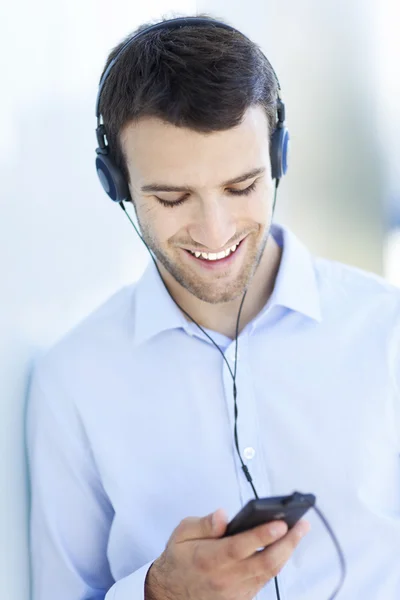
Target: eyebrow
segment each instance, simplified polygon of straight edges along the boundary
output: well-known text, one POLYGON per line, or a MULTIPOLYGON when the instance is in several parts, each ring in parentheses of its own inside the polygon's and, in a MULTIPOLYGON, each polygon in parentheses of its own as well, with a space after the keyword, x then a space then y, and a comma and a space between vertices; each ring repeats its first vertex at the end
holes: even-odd
MULTIPOLYGON (((190 187, 186 186, 172 186, 160 183, 151 183, 141 187, 141 192, 188 192, 192 191, 190 187)), ((265 168, 256 168, 252 170, 239 176, 229 180, 221 184, 221 187, 235 184, 240 183, 265 172, 265 168)))

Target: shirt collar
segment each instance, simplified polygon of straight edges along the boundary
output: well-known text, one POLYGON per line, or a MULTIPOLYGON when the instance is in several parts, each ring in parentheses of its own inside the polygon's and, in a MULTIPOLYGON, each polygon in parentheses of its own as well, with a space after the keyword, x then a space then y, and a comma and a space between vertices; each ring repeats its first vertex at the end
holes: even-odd
POLYGON ((302 314, 318 322, 322 321, 320 292, 318 286, 314 263, 314 258, 306 247, 288 228, 278 224, 272 224, 271 233, 276 241, 283 250, 279 269, 276 279, 273 292, 266 306, 260 314, 261 316, 270 306, 279 305, 302 314))
POLYGON ((134 317, 135 321, 134 328, 134 335, 135 345, 139 345, 158 334, 170 329, 187 328, 189 323, 183 314, 172 299, 163 282, 154 263, 152 259, 141 278, 135 286, 134 295, 134 317))
MULTIPOLYGON (((271 306, 278 305, 289 308, 319 322, 322 320, 321 314, 320 297, 312 256, 309 251, 289 229, 279 224, 272 224, 271 233, 283 250, 280 264, 273 292, 265 307, 256 318, 255 322, 262 318, 264 314, 271 306)), ((183 329, 188 330, 190 323, 181 312, 173 301, 159 275, 154 263, 151 261, 135 287, 134 295, 135 345, 139 345, 158 334, 171 329, 183 329)))

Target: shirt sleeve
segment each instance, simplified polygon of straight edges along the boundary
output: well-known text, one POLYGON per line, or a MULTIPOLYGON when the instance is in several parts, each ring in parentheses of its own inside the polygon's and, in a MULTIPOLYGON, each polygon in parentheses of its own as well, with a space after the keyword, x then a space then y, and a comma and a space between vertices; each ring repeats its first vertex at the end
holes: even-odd
POLYGON ((390 378, 394 391, 393 396, 394 400, 393 413, 393 426, 395 429, 395 434, 397 441, 397 447, 400 454, 400 308, 398 312, 398 317, 394 324, 392 342, 389 351, 389 360, 390 378))
POLYGON ((83 425, 76 409, 61 393, 46 395, 43 383, 39 383, 39 376, 35 368, 28 396, 26 428, 26 435, 31 498, 29 523, 32 600, 125 600, 144 600, 144 584, 151 562, 116 583, 112 576, 107 556, 108 539, 114 513, 113 508, 103 488, 83 425))

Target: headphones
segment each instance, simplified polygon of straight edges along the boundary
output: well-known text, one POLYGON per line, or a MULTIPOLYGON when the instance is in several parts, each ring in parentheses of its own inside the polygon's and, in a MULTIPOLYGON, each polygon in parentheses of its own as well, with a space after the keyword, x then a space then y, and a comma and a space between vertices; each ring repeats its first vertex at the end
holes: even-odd
MULTIPOLYGON (((130 195, 128 185, 122 173, 113 160, 109 152, 109 147, 106 143, 106 128, 100 121, 101 117, 99 110, 100 98, 106 80, 112 68, 124 50, 139 38, 154 30, 173 29, 192 25, 206 27, 214 26, 241 33, 230 25, 222 22, 199 17, 182 17, 161 22, 142 30, 129 39, 121 48, 117 55, 112 59, 100 81, 96 104, 96 113, 97 123, 96 134, 98 146, 96 150, 96 170, 102 186, 109 197, 115 202, 121 203, 130 200, 130 195)), ((281 90, 278 78, 272 66, 267 59, 269 65, 275 77, 278 89, 277 112, 277 119, 274 131, 271 138, 270 153, 272 178, 276 180, 276 188, 282 176, 287 173, 287 164, 289 137, 289 132, 285 125, 285 106, 281 98, 281 90)))

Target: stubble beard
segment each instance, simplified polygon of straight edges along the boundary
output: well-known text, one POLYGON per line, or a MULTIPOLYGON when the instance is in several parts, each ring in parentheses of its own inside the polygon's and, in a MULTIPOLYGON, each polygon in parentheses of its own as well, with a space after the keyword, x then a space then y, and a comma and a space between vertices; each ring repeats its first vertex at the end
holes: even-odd
MULTIPOLYGON (((205 282, 200 280, 198 275, 181 261, 173 261, 171 257, 160 247, 146 226, 140 224, 143 239, 148 247, 153 253, 157 259, 173 278, 187 291, 200 300, 212 304, 217 304, 231 302, 242 296, 248 288, 255 273, 262 259, 269 236, 270 228, 265 228, 262 240, 257 242, 257 238, 255 238, 253 244, 247 248, 247 256, 243 262, 243 265, 238 275, 234 281, 225 282, 226 277, 222 277, 218 286, 218 280, 205 282)), ((186 250, 175 249, 176 252, 181 252, 186 250)))

